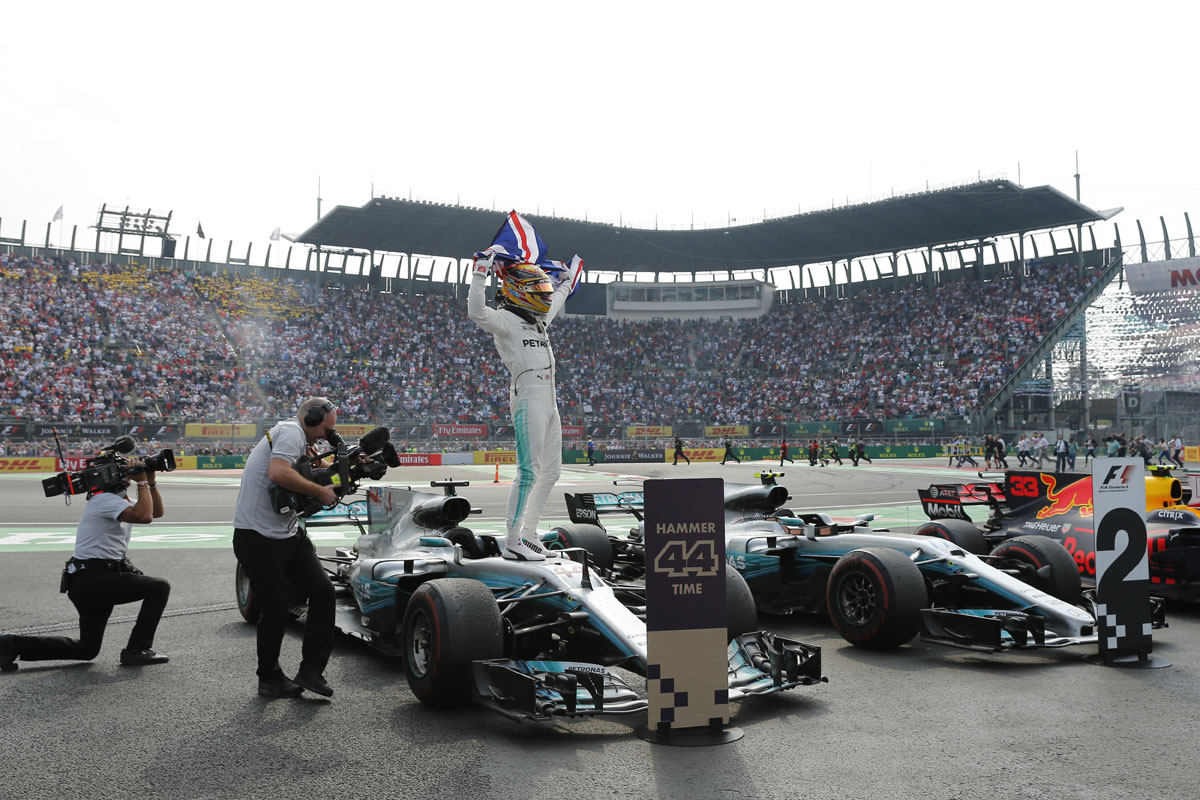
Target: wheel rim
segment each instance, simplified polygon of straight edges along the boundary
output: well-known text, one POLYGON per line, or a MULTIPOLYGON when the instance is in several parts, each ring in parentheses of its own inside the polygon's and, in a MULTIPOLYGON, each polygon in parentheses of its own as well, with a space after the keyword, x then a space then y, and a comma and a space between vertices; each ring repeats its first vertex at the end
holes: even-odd
POLYGON ((877 605, 876 590, 874 584, 863 575, 853 574, 843 579, 839 587, 839 604, 844 618, 854 624, 864 624, 875 612, 877 605))
POLYGON ((236 588, 238 607, 243 611, 248 608, 249 604, 251 591, 249 579, 244 570, 239 570, 237 575, 236 588))
POLYGON ((429 669, 432 657, 432 644, 433 632, 427 615, 422 611, 418 611, 411 619, 408 639, 407 656, 409 665, 412 672, 419 677, 425 676, 429 669))

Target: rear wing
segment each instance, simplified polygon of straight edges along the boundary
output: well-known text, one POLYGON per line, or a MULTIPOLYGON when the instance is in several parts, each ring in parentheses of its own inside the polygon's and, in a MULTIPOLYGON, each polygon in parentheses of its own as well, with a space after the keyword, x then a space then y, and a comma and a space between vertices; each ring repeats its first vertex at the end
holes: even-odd
POLYGON ((564 493, 569 520, 574 523, 598 525, 600 515, 623 514, 631 514, 639 521, 643 519, 644 505, 644 492, 640 490, 615 493, 564 493))
POLYGON ((931 519, 952 519, 971 520, 964 507, 974 505, 985 505, 997 510, 1007 502, 1003 486, 997 483, 931 485, 928 489, 917 489, 924 513, 931 519))

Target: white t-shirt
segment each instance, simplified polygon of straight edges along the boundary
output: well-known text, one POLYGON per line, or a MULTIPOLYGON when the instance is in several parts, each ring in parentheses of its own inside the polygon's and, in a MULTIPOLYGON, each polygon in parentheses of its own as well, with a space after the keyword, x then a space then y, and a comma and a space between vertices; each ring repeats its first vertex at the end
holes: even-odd
POLYGON ((122 560, 126 555, 132 527, 131 523, 120 522, 118 518, 122 512, 131 507, 132 503, 122 490, 120 494, 102 491, 89 499, 77 527, 74 559, 99 559, 122 560))
POLYGON ((268 474, 271 458, 280 458, 293 465, 305 452, 307 442, 299 420, 294 418, 282 421, 271 429, 268 435, 258 442, 247 459, 243 472, 233 518, 233 527, 253 530, 269 538, 283 539, 295 535, 298 529, 298 516, 291 512, 282 515, 276 511, 269 496, 270 480, 268 474))

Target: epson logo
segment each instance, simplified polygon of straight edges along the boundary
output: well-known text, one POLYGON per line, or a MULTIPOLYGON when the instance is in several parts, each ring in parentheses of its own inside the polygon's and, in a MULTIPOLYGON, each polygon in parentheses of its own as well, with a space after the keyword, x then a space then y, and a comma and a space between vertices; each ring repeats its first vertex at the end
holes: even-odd
POLYGON ((580 508, 576 510, 576 517, 582 520, 598 521, 598 513, 595 509, 587 508, 580 508))
POLYGON ((540 347, 544 348, 549 346, 548 341, 535 339, 523 339, 522 343, 524 347, 540 347))

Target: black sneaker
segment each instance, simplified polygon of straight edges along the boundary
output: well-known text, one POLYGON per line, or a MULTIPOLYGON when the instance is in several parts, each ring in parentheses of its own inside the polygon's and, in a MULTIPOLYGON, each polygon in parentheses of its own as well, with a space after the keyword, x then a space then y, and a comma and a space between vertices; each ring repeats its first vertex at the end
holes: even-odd
POLYGON ((143 649, 139 650, 122 650, 120 654, 120 663, 123 665, 132 665, 139 666, 166 663, 170 660, 168 657, 157 653, 150 649, 143 649))
POLYGON ((331 697, 333 694, 333 690, 326 681, 323 675, 315 674, 302 670, 296 674, 294 681, 301 689, 306 690, 325 697, 331 697))
POLYGON ((0 672, 10 672, 18 669, 16 662, 19 654, 16 647, 14 635, 9 634, 0 635, 0 672))
POLYGON ((279 674, 267 679, 260 679, 257 692, 264 697, 297 697, 303 692, 302 687, 282 674, 279 674))

